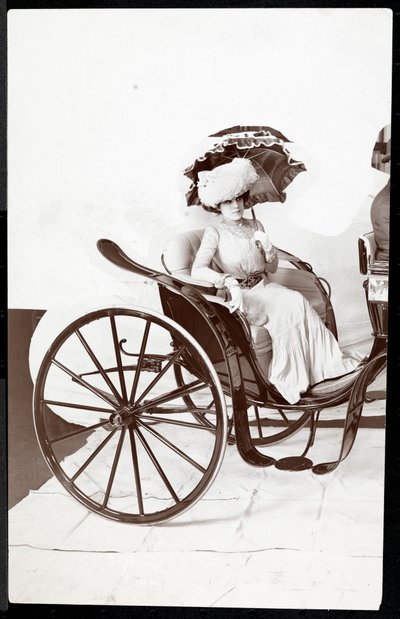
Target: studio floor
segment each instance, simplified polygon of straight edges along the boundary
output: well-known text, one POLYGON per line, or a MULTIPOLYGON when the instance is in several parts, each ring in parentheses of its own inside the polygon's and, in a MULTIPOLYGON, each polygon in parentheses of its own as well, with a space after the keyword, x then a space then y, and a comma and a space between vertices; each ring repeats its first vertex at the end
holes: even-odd
MULTIPOLYGON (((296 473, 283 472, 274 468, 256 469, 242 461, 234 447, 229 447, 217 479, 203 499, 179 518, 163 525, 144 527, 114 522, 92 513, 67 494, 58 481, 52 478, 13 507, 9 513, 9 597, 12 602, 25 603, 284 608, 377 609, 381 601, 382 577, 384 448, 384 429, 361 428, 351 455, 336 471, 321 478, 308 471, 296 473)), ((312 456, 315 462, 334 456, 339 450, 340 428, 320 428, 312 456)), ((302 430, 286 445, 279 448, 279 455, 301 451, 305 436, 302 430)), ((382 412, 382 402, 366 405, 372 413, 382 412)))
MULTIPOLYGON (((311 471, 285 472, 272 467, 259 469, 246 464, 233 446, 228 446, 222 466, 211 488, 197 504, 176 519, 157 526, 140 526, 111 521, 91 512, 69 495, 60 483, 36 465, 36 480, 29 479, 29 462, 33 462, 28 440, 23 441, 22 423, 16 426, 10 451, 15 459, 10 479, 9 542, 9 599, 13 603, 152 606, 165 606, 372 610, 379 609, 382 594, 383 514, 385 435, 385 399, 365 403, 362 422, 355 444, 348 458, 331 474, 316 477, 311 471), (25 491, 17 482, 25 478, 28 485, 25 491)), ((309 457, 316 463, 336 459, 339 454, 345 406, 330 410, 321 420, 337 420, 320 426, 309 457)), ((307 437, 307 429, 303 429, 287 441, 269 448, 268 453, 276 458, 302 453, 307 437)), ((21 399, 13 397, 15 420, 19 414, 28 419, 29 397, 14 385, 21 399)), ((381 376, 373 388, 384 387, 385 377, 381 376)), ((83 455, 87 445, 80 446, 83 455)))

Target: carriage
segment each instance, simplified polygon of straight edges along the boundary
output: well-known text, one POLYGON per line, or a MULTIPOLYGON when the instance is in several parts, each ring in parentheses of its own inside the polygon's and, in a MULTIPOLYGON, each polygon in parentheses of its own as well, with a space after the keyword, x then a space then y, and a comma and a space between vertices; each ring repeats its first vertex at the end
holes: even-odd
MULTIPOLYGON (((296 404, 288 404, 268 381, 268 364, 271 357, 271 342, 266 329, 250 325, 239 311, 230 314, 226 297, 206 282, 196 281, 190 275, 191 264, 201 241, 203 230, 180 233, 166 245, 162 258, 164 272, 150 269, 129 258, 116 243, 106 239, 99 240, 97 246, 103 256, 116 265, 154 282, 158 289, 162 312, 134 305, 111 306, 91 311, 75 320, 59 333, 44 356, 35 383, 33 410, 38 442, 50 469, 67 490, 88 509, 113 520, 144 525, 162 523, 190 509, 209 489, 221 466, 226 448, 236 448, 245 462, 257 467, 274 467, 288 471, 310 470, 317 475, 332 472, 349 453, 355 440, 368 387, 385 368, 387 336, 387 268, 374 262, 374 242, 372 233, 359 238, 360 272, 366 276, 364 286, 373 332, 373 345, 367 358, 352 373, 312 386, 296 404), (347 407, 341 446, 336 460, 314 464, 307 454, 313 444, 321 412, 345 403, 347 407), (303 453, 276 459, 271 454, 270 447, 288 439, 303 428, 309 431, 303 453)), ((337 330, 328 282, 314 273, 312 266, 286 251, 279 250, 280 266, 268 279, 302 292, 336 338, 337 330)))

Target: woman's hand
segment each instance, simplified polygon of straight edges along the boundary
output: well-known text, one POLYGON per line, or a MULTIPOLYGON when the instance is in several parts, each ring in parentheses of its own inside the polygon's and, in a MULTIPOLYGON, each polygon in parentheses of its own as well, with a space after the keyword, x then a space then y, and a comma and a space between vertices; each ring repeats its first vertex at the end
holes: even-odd
POLYGON ((243 296, 242 291, 238 283, 237 283, 228 288, 231 295, 231 300, 229 303, 229 310, 231 314, 237 310, 243 311, 244 306, 243 305, 243 296))
POLYGON ((264 250, 265 252, 269 252, 271 251, 273 247, 271 242, 269 238, 266 233, 260 230, 258 230, 254 233, 254 237, 257 246, 261 246, 264 250))
POLYGON ((229 310, 231 314, 237 310, 243 311, 244 309, 243 294, 238 281, 232 276, 228 275, 229 276, 225 276, 224 282, 225 286, 229 293, 231 298, 229 302, 229 310))

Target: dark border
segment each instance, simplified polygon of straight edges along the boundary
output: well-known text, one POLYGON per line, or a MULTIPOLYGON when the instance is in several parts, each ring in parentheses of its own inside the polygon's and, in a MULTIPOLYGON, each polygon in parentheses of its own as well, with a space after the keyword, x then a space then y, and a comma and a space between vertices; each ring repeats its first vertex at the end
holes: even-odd
POLYGON ((7 532, 7 428, 6 417, 7 385, 6 381, 7 375, 6 365, 7 351, 7 222, 6 199, 7 195, 6 186, 6 65, 7 51, 6 28, 6 9, 5 0, 0 0, 0 344, 0 475, 0 611, 6 607, 8 586, 7 559, 8 555, 7 532))
POLYGON ((400 131, 400 1, 376 2, 365 0, 361 4, 356 2, 318 2, 312 1, 282 2, 254 1, 246 3, 239 0, 227 2, 188 1, 181 3, 162 0, 155 2, 134 2, 130 0, 99 1, 56 0, 0 0, 0 153, 0 326, 3 343, 7 338, 6 311, 6 276, 5 272, 6 252, 6 213, 2 212, 6 203, 6 11, 12 9, 93 8, 150 8, 325 8, 389 8, 393 10, 393 62, 392 85, 393 89, 392 132, 391 222, 390 276, 391 280, 389 315, 388 375, 385 496, 384 583, 382 604, 379 611, 349 611, 262 609, 224 609, 163 607, 85 606, 18 604, 11 603, 7 606, 7 501, 6 460, 6 395, 5 370, 6 346, 2 345, 0 357, 0 502, 0 522, 2 537, 0 548, 0 617, 28 616, 32 619, 60 619, 72 617, 111 619, 121 619, 149 617, 156 619, 163 617, 199 618, 203 619, 218 617, 232 619, 236 617, 259 618, 268 616, 273 618, 312 617, 316 619, 328 618, 395 617, 400 616, 400 591, 398 566, 400 559, 400 395, 399 385, 400 348, 397 342, 397 335, 400 331, 400 289, 398 285, 400 268, 399 234, 400 224, 400 184, 399 180, 400 164, 400 131))

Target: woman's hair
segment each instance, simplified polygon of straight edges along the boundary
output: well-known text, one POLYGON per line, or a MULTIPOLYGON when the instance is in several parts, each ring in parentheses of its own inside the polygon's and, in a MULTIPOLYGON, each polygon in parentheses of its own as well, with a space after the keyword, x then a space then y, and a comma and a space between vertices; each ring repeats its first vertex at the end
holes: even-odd
MULTIPOLYGON (((220 204, 218 204, 214 207, 201 204, 202 208, 208 212, 216 213, 217 214, 221 212, 220 208, 220 204)), ((248 190, 242 194, 235 199, 243 199, 245 205, 249 197, 250 191, 251 190, 248 190)))

